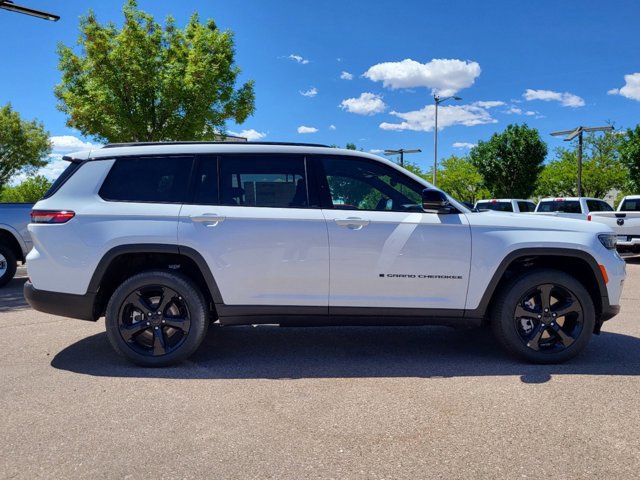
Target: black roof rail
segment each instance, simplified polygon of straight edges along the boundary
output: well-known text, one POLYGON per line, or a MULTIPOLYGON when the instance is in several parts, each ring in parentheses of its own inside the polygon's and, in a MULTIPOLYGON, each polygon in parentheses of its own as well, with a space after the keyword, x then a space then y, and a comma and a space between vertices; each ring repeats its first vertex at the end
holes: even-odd
POLYGON ((145 146, 168 145, 227 145, 231 144, 254 145, 292 146, 324 147, 329 147, 329 145, 309 143, 283 142, 257 142, 235 141, 163 141, 159 142, 141 142, 119 143, 112 143, 104 145, 102 148, 131 147, 145 146))

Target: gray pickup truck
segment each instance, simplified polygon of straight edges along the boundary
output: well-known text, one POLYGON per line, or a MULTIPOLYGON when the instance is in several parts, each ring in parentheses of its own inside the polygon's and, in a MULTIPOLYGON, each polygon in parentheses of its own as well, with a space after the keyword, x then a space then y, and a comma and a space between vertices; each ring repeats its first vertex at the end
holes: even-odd
POLYGON ((2 287, 12 280, 16 272, 18 262, 25 262, 27 253, 31 250, 32 242, 27 227, 30 221, 30 214, 33 204, 8 204, 0 204, 0 287, 2 287))

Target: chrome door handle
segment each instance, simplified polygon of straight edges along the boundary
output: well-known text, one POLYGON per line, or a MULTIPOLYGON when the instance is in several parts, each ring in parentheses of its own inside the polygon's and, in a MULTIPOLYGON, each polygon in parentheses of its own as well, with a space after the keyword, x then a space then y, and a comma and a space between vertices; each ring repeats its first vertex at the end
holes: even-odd
POLYGON ((195 223, 203 223, 207 226, 215 226, 224 221, 226 217, 217 214, 211 213, 206 213, 199 215, 194 215, 190 216, 191 221, 195 223))
POLYGON ((357 217, 349 217, 345 219, 336 219, 334 220, 337 225, 340 226, 346 227, 353 230, 359 230, 369 225, 369 220, 364 219, 357 217))

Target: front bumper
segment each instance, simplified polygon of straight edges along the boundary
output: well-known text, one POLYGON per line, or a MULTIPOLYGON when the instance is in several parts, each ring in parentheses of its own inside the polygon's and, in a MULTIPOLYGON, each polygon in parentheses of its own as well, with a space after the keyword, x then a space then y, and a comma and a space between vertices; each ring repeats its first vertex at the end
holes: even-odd
POLYGON ((55 315, 84 320, 95 321, 99 318, 97 314, 94 310, 96 295, 95 293, 89 293, 82 295, 78 295, 40 290, 34 287, 30 280, 24 283, 23 291, 25 299, 33 309, 41 312, 55 315))

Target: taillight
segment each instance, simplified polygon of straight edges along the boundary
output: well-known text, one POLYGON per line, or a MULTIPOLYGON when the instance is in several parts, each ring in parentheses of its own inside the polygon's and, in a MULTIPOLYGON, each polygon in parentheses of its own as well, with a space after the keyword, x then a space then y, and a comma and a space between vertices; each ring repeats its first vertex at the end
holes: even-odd
POLYGON ((591 214, 588 214, 587 219, 589 221, 593 220, 592 219, 591 214))
POLYGON ((73 211, 61 210, 56 211, 44 210, 32 210, 31 215, 31 223, 50 224, 62 224, 67 222, 75 216, 75 214, 73 211))

